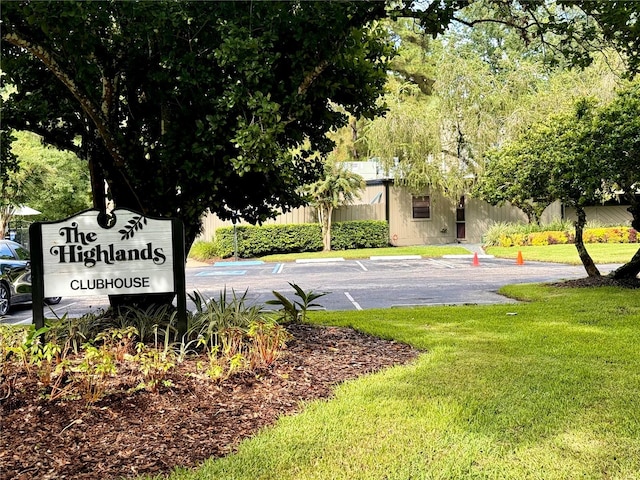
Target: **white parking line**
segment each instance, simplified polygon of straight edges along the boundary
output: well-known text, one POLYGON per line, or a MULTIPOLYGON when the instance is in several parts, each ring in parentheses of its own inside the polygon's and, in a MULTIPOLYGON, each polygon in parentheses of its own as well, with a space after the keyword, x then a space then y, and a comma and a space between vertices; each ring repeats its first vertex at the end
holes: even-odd
POLYGON ((53 312, 55 313, 59 310, 67 309, 67 308, 77 304, 79 302, 72 302, 72 303, 61 305, 55 308, 52 308, 50 307, 53 312))
POLYGON ((345 260, 344 258, 340 257, 333 257, 329 258, 325 258, 305 259, 298 259, 294 262, 299 263, 323 263, 340 262, 344 262, 345 260))
POLYGON ((372 256, 371 255, 370 260, 418 260, 422 258, 420 255, 390 255, 388 256, 372 256))
MULTIPOLYGON (((11 320, 5 323, 13 325, 24 325, 33 323, 33 317, 31 312, 28 316, 16 319, 11 318, 11 320)), ((68 304, 57 306, 56 308, 50 307, 45 307, 44 312, 45 316, 52 311, 56 313, 61 310, 63 310, 78 303, 79 302, 73 302, 68 304)))
POLYGON ((345 295, 350 302, 354 305, 357 310, 363 310, 362 308, 354 299, 348 292, 344 292, 345 295))
POLYGON ((360 261, 356 261, 356 262, 364 271, 368 271, 368 270, 360 261))
POLYGON ((9 322, 9 324, 14 325, 22 325, 31 324, 32 322, 32 318, 27 318, 27 319, 16 322, 9 322))
POLYGON ((453 264, 439 260, 434 259, 430 259, 430 262, 435 264, 438 265, 443 266, 447 268, 453 269, 457 268, 453 264))

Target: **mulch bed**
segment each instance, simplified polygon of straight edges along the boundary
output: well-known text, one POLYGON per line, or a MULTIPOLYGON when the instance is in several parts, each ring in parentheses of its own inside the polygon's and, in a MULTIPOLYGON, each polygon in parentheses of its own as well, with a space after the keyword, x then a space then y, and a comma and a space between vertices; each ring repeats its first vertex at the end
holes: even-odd
MULTIPOLYGON (((117 390, 91 406, 80 400, 50 402, 42 398, 41 387, 34 378, 16 377, 11 395, 7 396, 6 388, 0 389, 0 466, 0 479, 112 479, 147 474, 167 473, 177 465, 195 467, 207 458, 223 456, 233 451, 241 440, 251 436, 260 429, 275 422, 280 416, 298 412, 308 400, 330 397, 335 384, 394 365, 404 364, 416 358, 419 352, 406 345, 383 340, 343 328, 291 325, 287 328, 293 336, 283 356, 267 370, 252 374, 239 374, 221 383, 186 374, 197 370, 195 360, 185 362, 170 376, 173 386, 154 393, 143 391, 128 393, 125 387, 117 390)), ((135 385, 135 379, 118 378, 124 385, 135 385)), ((6 371, 5 383, 12 373, 6 371)))

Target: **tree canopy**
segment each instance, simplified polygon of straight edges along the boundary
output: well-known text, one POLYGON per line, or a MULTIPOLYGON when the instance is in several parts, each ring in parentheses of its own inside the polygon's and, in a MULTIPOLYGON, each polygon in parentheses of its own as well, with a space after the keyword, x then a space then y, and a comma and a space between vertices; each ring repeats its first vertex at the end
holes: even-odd
POLYGON ((387 38, 372 21, 385 15, 385 5, 377 2, 102 2, 15 2, 2 6, 2 80, 17 87, 3 103, 3 127, 36 131, 49 143, 72 151, 89 161, 96 193, 105 179, 115 205, 154 215, 178 216, 185 221, 188 243, 194 239, 200 228, 200 216, 208 208, 223 218, 239 215, 250 221, 262 221, 279 209, 286 210, 304 203, 298 187, 317 179, 321 163, 310 152, 326 153, 333 146, 324 133, 346 123, 346 114, 330 106, 328 99, 357 116, 372 117, 383 111, 375 101, 386 79, 386 61, 393 51, 387 38))
MULTIPOLYGON (((637 194, 640 183, 640 121, 637 116, 640 109, 640 82, 636 81, 619 91, 615 99, 600 106, 593 101, 582 99, 575 103, 574 111, 551 117, 541 123, 533 124, 529 130, 500 148, 490 151, 487 156, 487 170, 476 191, 479 196, 493 204, 510 202, 526 211, 535 208, 537 213, 554 200, 560 200, 566 205, 574 206, 578 214, 576 225, 576 246, 589 275, 600 275, 582 243, 582 230, 586 222, 585 206, 604 200, 620 190, 629 202, 633 228, 639 229, 640 205, 637 194)), ((640 271, 640 250, 629 262, 613 274, 618 277, 636 277, 640 271)))
MULTIPOLYGON (((639 54, 632 41, 639 7, 635 3, 622 7, 620 2, 529 1, 483 0, 376 2, 246 2, 155 1, 125 2, 110 0, 98 2, 68 1, 34 1, 4 2, 2 10, 1 82, 16 87, 3 101, 3 144, 11 129, 32 131, 41 135, 46 143, 74 152, 90 166, 95 208, 105 209, 104 182, 116 207, 133 209, 149 215, 176 216, 185 222, 188 246, 200 231, 200 217, 208 208, 222 218, 241 217, 255 223, 305 202, 300 187, 316 180, 322 172, 321 159, 334 146, 325 133, 346 125, 350 114, 357 118, 374 118, 386 109, 377 100, 385 84, 388 64, 394 53, 395 39, 378 20, 411 17, 419 21, 424 36, 441 35, 452 21, 473 27, 491 21, 512 25, 524 39, 543 36, 545 45, 564 51, 576 51, 574 58, 583 63, 588 60, 593 39, 611 40, 629 60, 632 71, 639 63, 632 61, 639 54), (461 13, 467 6, 490 5, 483 15, 470 18, 461 13)), ((10 152, 2 145, 2 176, 13 162, 10 152)))
MULTIPOLYGON (((511 24, 485 21, 490 18, 499 18, 498 5, 479 1, 455 16, 463 24, 454 24, 440 37, 433 39, 413 20, 399 21, 390 26, 397 38, 398 54, 390 63, 391 71, 385 98, 389 113, 367 123, 362 130, 370 157, 378 157, 386 167, 395 171, 396 182, 407 186, 417 193, 429 187, 457 200, 461 195, 468 192, 475 178, 484 174, 484 152, 514 138, 531 124, 559 111, 570 111, 575 98, 593 95, 605 100, 611 99, 624 67, 612 50, 594 53, 594 63, 584 70, 569 68, 568 60, 546 47, 544 39, 538 39, 528 44, 523 43, 519 29, 511 24)), ((532 208, 521 202, 533 219, 538 216, 532 208)))

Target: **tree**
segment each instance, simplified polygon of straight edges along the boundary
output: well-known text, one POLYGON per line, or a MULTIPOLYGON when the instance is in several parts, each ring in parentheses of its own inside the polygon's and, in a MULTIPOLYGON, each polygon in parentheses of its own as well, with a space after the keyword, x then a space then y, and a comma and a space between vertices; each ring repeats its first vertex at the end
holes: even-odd
POLYGON ((601 161, 592 161, 584 143, 578 140, 583 137, 591 118, 592 104, 584 100, 578 102, 574 112, 554 116, 541 123, 533 124, 530 129, 498 150, 491 151, 487 156, 487 168, 476 189, 476 194, 492 204, 510 202, 524 211, 533 222, 537 223, 545 207, 556 200, 575 207, 578 215, 575 225, 575 245, 588 276, 601 276, 583 243, 583 232, 586 222, 584 206, 603 197, 601 161))
MULTIPOLYGON (((388 112, 384 117, 373 119, 363 130, 370 157, 380 158, 385 167, 394 169, 396 180, 416 193, 430 187, 455 200, 468 191, 475 178, 483 174, 484 152, 514 138, 531 124, 559 111, 569 111, 576 97, 596 95, 604 99, 613 98, 613 88, 623 68, 616 64, 615 72, 610 61, 600 53, 591 67, 582 71, 570 70, 562 59, 548 53, 539 41, 525 45, 514 27, 486 19, 500 17, 491 2, 477 2, 455 16, 469 23, 482 18, 472 28, 463 24, 453 25, 440 38, 432 39, 415 21, 406 19, 390 25, 398 45, 398 55, 392 59, 386 97, 388 112)), ((527 206, 529 216, 536 214, 527 206)))
POLYGON ((91 187, 86 162, 79 159, 71 152, 58 150, 50 146, 43 145, 40 138, 36 135, 28 132, 16 132, 16 140, 12 145, 12 149, 18 158, 20 166, 20 171, 35 172, 40 176, 38 188, 31 188, 25 201, 30 206, 41 212, 39 219, 44 220, 56 220, 68 217, 91 207, 91 187))
POLYGON ((15 196, 16 189, 12 177, 14 173, 18 168, 18 160, 11 148, 11 144, 16 137, 12 135, 12 131, 0 125, 0 238, 5 238, 7 227, 13 213, 14 206, 14 202, 21 200, 15 196))
POLYGON ((3 162, 3 167, 7 168, 7 174, 0 185, 0 228, 5 236, 6 227, 13 217, 13 212, 18 205, 25 204, 41 212, 36 219, 41 220, 56 220, 67 217, 89 208, 91 204, 91 196, 89 176, 85 163, 69 152, 60 151, 52 147, 43 145, 39 137, 28 132, 16 132, 13 141, 9 143, 11 154, 15 156, 16 162, 11 170, 3 162))
POLYGON ((424 37, 442 34, 453 19, 475 26, 492 21, 515 26, 530 37, 552 31, 559 43, 564 37, 575 38, 578 24, 593 25, 573 5, 586 4, 604 27, 620 24, 620 16, 601 14, 619 10, 617 3, 597 8, 590 2, 565 2, 571 14, 534 16, 548 4, 541 2, 470 1, 342 2, 121 2, 113 0, 100 2, 5 2, 2 9, 2 82, 17 87, 3 103, 3 127, 34 131, 43 136, 45 142, 70 151, 89 162, 96 208, 105 209, 104 181, 116 206, 154 215, 178 216, 185 222, 188 246, 200 230, 200 215, 208 208, 223 218, 240 217, 257 223, 278 212, 304 203, 297 187, 317 179, 321 171, 320 161, 310 159, 311 152, 325 154, 334 146, 324 133, 347 124, 347 112, 358 118, 372 118, 385 108, 375 102, 385 82, 387 62, 394 52, 386 30, 377 21, 384 18, 412 17, 419 20, 424 37), (488 4, 487 17, 468 20, 458 14, 470 4, 488 4))
POLYGON ((331 227, 333 210, 339 206, 351 203, 360 196, 361 192, 365 187, 365 182, 361 176, 349 170, 340 164, 330 162, 325 165, 323 178, 309 185, 306 190, 311 200, 311 204, 316 207, 322 230, 323 251, 331 251, 331 227))
POLYGON ((538 140, 545 140, 544 131, 537 129, 531 129, 516 140, 508 143, 499 148, 488 151, 485 158, 485 169, 474 188, 473 195, 478 197, 493 205, 502 205, 508 202, 521 210, 527 217, 530 223, 539 224, 542 213, 554 201, 548 188, 548 159, 541 155, 538 140))
MULTIPOLYGON (((386 31, 377 21, 384 18, 412 17, 418 19, 424 36, 441 35, 452 20, 471 23, 457 14, 470 4, 490 4, 486 18, 473 19, 474 26, 491 21, 518 26, 531 37, 551 30, 534 15, 546 2, 469 1, 341 2, 123 2, 112 0, 99 2, 5 2, 2 9, 2 82, 17 87, 3 102, 3 127, 34 131, 42 136, 45 142, 70 151, 89 162, 96 208, 105 209, 104 181, 116 206, 154 215, 178 216, 185 222, 188 246, 200 230, 200 215, 208 208, 224 219, 239 216, 256 223, 304 202, 297 187, 317 179, 322 170, 319 160, 310 160, 310 152, 327 153, 333 146, 324 134, 347 123, 347 112, 358 118, 372 118, 385 108, 375 102, 385 82, 387 62, 394 52, 386 31)), ((585 20, 585 15, 544 16, 544 21, 557 24, 553 32, 575 37, 574 23, 585 20)), ((595 8, 590 2, 584 2, 603 25, 617 26, 621 17, 601 15, 620 8, 616 5, 595 8)))
POLYGON ((574 112, 552 118, 539 139, 538 147, 547 166, 549 181, 548 186, 551 198, 559 200, 566 205, 576 207, 577 218, 574 224, 575 230, 575 247, 589 277, 598 277, 600 273, 584 244, 583 233, 587 220, 585 206, 604 199, 607 194, 604 187, 604 180, 603 158, 593 158, 589 151, 590 147, 584 140, 592 120, 595 102, 583 99, 576 103, 574 112))
POLYGON ((27 203, 36 194, 43 191, 44 180, 46 173, 44 170, 33 164, 26 163, 22 164, 18 155, 11 152, 11 157, 16 159, 11 165, 3 163, 3 170, 5 170, 0 187, 0 230, 1 238, 5 237, 9 223, 12 219, 16 208, 23 204, 27 203))
MULTIPOLYGON (((632 226, 635 230, 640 231, 640 200, 638 192, 640 187, 640 115, 640 81, 636 81, 624 89, 620 90, 614 100, 598 110, 589 131, 584 136, 582 140, 583 144, 588 145, 594 162, 600 159, 604 162, 604 177, 610 189, 622 191, 625 199, 630 203, 628 210, 632 216, 632 226)), ((613 272, 613 278, 636 278, 640 272, 640 248, 630 261, 613 272)))
MULTIPOLYGON (((600 276, 599 272, 583 243, 582 232, 586 223, 585 206, 604 199, 621 189, 630 204, 629 210, 633 217, 632 225, 636 230, 640 225, 640 206, 637 191, 640 180, 640 121, 637 116, 640 109, 640 87, 637 82, 618 92, 614 100, 596 108, 596 102, 583 99, 577 102, 573 112, 549 118, 546 122, 532 125, 530 130, 489 157, 486 175, 479 185, 478 194, 491 202, 512 201, 516 204, 527 197, 536 194, 544 197, 546 202, 557 200, 575 207, 577 212, 575 243, 580 257, 589 276, 600 276), (528 175, 518 177, 513 174, 513 168, 524 168, 528 175)), ((615 278, 635 278, 640 272, 640 249, 630 261, 611 274, 615 278)))
POLYGON ((134 209, 150 215, 177 216, 185 222, 188 246, 199 232, 201 214, 208 208, 223 218, 238 216, 255 223, 305 202, 298 188, 317 179, 322 164, 310 152, 327 153, 333 146, 324 133, 347 122, 346 111, 362 117, 373 117, 384 109, 375 102, 386 78, 386 61, 393 51, 384 31, 371 21, 386 15, 384 2, 104 2, 11 2, 2 8, 2 81, 17 86, 3 104, 4 125, 37 132, 50 144, 67 149, 89 162, 96 207, 104 209, 103 182, 108 183, 110 196, 117 207, 134 209), (345 110, 339 112, 328 100, 345 110))

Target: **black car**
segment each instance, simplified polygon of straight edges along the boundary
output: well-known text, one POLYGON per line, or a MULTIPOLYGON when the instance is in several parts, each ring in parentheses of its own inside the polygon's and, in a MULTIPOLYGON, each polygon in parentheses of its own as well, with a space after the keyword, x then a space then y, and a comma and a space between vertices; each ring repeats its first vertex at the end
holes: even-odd
MULTIPOLYGON (((0 240, 0 316, 6 315, 9 311, 12 305, 31 302, 32 298, 31 291, 31 278, 30 257, 28 249, 18 243, 8 240, 0 240)), ((61 301, 61 297, 53 297, 45 299, 46 304, 56 304, 61 301)))

